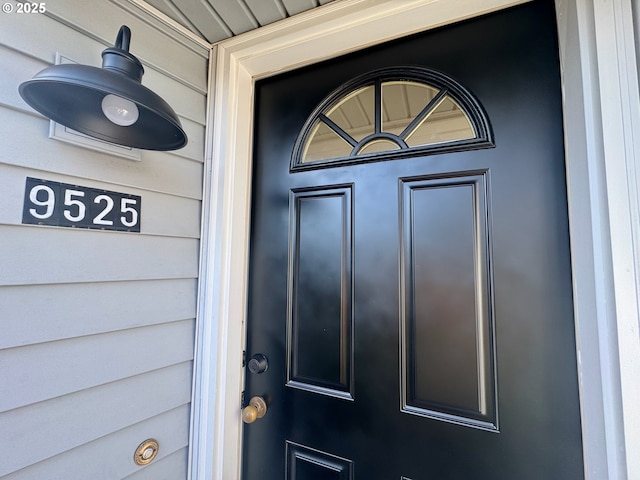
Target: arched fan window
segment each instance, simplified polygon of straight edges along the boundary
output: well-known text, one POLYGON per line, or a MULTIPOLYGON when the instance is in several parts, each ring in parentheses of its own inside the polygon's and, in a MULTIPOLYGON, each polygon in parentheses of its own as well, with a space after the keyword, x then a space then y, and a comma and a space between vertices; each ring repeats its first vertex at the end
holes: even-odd
POLYGON ((483 108, 473 95, 449 77, 436 71, 418 67, 405 67, 377 70, 354 79, 331 93, 311 114, 298 137, 294 148, 291 165, 292 171, 402 157, 490 147, 494 146, 492 130, 483 108))

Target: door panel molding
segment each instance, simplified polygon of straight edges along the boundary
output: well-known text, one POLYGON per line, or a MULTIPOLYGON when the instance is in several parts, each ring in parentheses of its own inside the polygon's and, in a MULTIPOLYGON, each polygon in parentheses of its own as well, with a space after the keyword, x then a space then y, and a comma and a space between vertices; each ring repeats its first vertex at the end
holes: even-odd
POLYGON ((349 480, 353 480, 353 476, 354 470, 352 461, 324 452, 301 445, 287 440, 286 445, 286 471, 285 480, 303 480, 306 478, 316 478, 316 475, 322 475, 322 479, 349 480))
MULTIPOLYGON (((253 103, 253 88, 255 80, 390 40, 525 2, 505 0, 439 1, 347 0, 332 3, 267 27, 225 41, 212 48, 211 65, 202 250, 190 460, 190 478, 201 480, 231 480, 240 478, 241 439, 240 398, 243 382, 242 358, 247 280, 253 103)), ((615 292, 637 289, 638 280, 625 278, 616 291, 612 276, 611 244, 617 241, 628 244, 628 232, 610 230, 603 169, 601 95, 597 80, 598 64, 594 47, 596 36, 594 25, 606 32, 611 21, 616 25, 622 21, 594 16, 592 2, 555 0, 559 25, 560 61, 563 72, 565 132, 572 255, 583 434, 587 478, 624 479, 626 474, 619 379, 620 359, 616 339, 615 292)), ((626 445, 630 459, 638 445, 626 445)))
POLYGON ((293 189, 289 202, 290 216, 289 263, 287 286, 287 369, 286 386, 354 401, 353 367, 354 363, 352 286, 353 232, 352 211, 353 185, 293 189), (322 272, 322 285, 316 284, 315 279, 318 272, 322 272), (331 369, 325 369, 321 358, 331 365, 331 369))
POLYGON ((493 298, 489 200, 489 170, 477 172, 461 172, 400 179, 401 232, 401 356, 402 411, 447 422, 498 432, 496 353, 493 311, 493 298), (452 304, 451 295, 457 299, 452 304))

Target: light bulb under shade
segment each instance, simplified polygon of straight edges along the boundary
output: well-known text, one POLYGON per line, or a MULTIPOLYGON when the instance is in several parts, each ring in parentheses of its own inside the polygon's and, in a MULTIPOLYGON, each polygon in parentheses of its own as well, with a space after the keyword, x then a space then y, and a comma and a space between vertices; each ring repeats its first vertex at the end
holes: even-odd
POLYGON ((139 111, 135 103, 124 98, 111 94, 104 97, 101 103, 102 110, 107 119, 119 126, 131 126, 139 119, 139 111))

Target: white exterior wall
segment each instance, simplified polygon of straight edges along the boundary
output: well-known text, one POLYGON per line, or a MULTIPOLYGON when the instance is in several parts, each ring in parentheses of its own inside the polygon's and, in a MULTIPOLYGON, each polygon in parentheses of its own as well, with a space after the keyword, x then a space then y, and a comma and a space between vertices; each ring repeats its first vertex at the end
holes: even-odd
POLYGON ((190 412, 199 255, 209 50, 124 0, 93 2, 58 0, 46 3, 46 14, 2 14, 0 21, 0 211, 0 479, 178 479, 187 477, 190 412), (132 28, 131 50, 146 68, 142 82, 165 99, 176 110, 190 140, 186 147, 176 152, 142 152, 140 162, 49 139, 49 121, 30 108, 18 95, 18 85, 55 61, 57 52, 79 63, 100 66, 102 50, 113 45, 119 26, 125 24, 132 28), (141 233, 133 233, 27 225, 21 223, 26 176, 141 196, 141 233), (132 459, 137 446, 149 437, 159 440, 159 456, 147 467, 137 466, 132 459))

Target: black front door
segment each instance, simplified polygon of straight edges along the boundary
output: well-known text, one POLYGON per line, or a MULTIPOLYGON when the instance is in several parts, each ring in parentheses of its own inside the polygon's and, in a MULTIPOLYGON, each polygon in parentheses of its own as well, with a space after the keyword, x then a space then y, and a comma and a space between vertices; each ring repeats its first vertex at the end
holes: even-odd
POLYGON ((553 4, 542 0, 394 42, 262 81, 256 88, 255 149, 251 228, 247 360, 261 353, 246 372, 245 403, 257 395, 267 402, 267 414, 244 427, 243 476, 244 480, 323 479, 390 480, 500 479, 563 480, 583 479, 583 471, 564 166, 559 66, 553 4), (371 162, 340 163, 296 170, 290 164, 295 141, 312 111, 335 88, 377 68, 420 66, 442 72, 470 90, 484 107, 494 133, 495 147, 377 158, 371 162))

